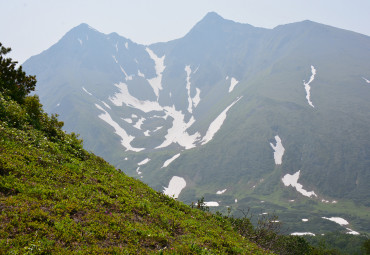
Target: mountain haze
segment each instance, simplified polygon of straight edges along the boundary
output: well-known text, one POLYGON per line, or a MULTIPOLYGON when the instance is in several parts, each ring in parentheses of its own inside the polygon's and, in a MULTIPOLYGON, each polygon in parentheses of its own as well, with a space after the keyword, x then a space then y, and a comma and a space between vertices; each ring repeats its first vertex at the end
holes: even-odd
POLYGON ((80 133, 86 148, 103 157, 129 175, 141 179, 155 189, 177 197, 189 204, 204 196, 206 201, 221 211, 251 207, 255 213, 271 213, 275 211, 292 232, 309 232, 317 234, 332 230, 369 232, 370 150, 370 37, 310 21, 305 21, 279 26, 273 29, 258 28, 224 19, 215 13, 209 13, 182 38, 168 42, 149 45, 140 45, 115 33, 106 35, 84 24, 74 27, 59 42, 40 54, 32 57, 22 65, 28 73, 37 76, 38 84, 35 90, 48 113, 59 113, 66 130, 80 133), (339 225, 337 218, 345 220, 346 224, 339 225))

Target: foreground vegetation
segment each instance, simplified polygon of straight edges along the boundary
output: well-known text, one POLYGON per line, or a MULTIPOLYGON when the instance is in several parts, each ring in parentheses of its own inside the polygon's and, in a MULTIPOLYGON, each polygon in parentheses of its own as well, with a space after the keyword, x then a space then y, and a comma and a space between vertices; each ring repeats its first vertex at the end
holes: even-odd
POLYGON ((271 254, 337 254, 322 248, 313 248, 301 237, 278 235, 274 218, 260 221, 257 227, 253 227, 248 217, 237 218, 211 213, 202 204, 202 200, 193 208, 154 190, 137 180, 129 177, 100 158, 84 150, 82 143, 74 133, 68 134, 62 131, 63 123, 57 120, 57 116, 48 116, 43 110, 37 96, 29 96, 28 93, 34 89, 36 82, 35 77, 28 76, 10 60, 3 57, 10 50, 0 46, 0 237, 0 254, 48 254, 52 253, 65 254, 100 254, 104 253, 121 254, 271 254))

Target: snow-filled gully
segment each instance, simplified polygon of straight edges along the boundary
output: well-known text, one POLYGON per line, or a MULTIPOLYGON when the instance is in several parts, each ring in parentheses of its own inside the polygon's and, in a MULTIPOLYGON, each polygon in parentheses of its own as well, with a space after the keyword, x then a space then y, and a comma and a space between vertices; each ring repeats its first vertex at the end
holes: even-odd
POLYGON ((314 108, 314 106, 311 100, 311 92, 310 94, 311 87, 310 85, 313 80, 314 80, 316 73, 316 69, 311 64, 311 72, 312 74, 309 81, 306 83, 304 80, 303 82, 306 92, 306 98, 309 105, 314 108))

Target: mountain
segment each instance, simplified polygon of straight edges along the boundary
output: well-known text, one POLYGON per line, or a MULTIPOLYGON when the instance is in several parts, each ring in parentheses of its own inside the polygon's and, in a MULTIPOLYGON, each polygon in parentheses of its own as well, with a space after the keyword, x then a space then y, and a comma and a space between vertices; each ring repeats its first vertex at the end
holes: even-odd
POLYGON ((48 113, 59 113, 66 130, 80 133, 86 148, 103 157, 129 175, 140 179, 155 189, 176 197, 189 204, 202 197, 216 210, 223 212, 230 208, 236 213, 241 209, 251 208, 254 215, 275 212, 291 232, 318 234, 331 230, 337 230, 348 233, 370 232, 369 206, 370 176, 370 70, 370 38, 364 35, 308 21, 282 25, 272 29, 258 28, 224 19, 215 13, 209 13, 182 38, 168 42, 144 46, 113 33, 106 35, 84 24, 74 27, 59 42, 40 54, 32 57, 22 65, 26 71, 37 76, 38 84, 35 90, 48 113))

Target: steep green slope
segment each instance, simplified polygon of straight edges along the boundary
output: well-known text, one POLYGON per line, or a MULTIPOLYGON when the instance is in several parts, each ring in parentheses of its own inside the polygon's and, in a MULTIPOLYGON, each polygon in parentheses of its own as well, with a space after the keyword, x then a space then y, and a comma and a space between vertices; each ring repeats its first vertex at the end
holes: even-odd
MULTIPOLYGON (((68 135, 61 130, 63 123, 59 122, 55 116, 50 117, 43 112, 37 96, 21 96, 15 101, 18 89, 10 90, 3 85, 9 83, 9 76, 4 75, 4 70, 15 68, 3 62, 3 58, 0 54, 1 59, 0 80, 0 227, 0 254, 69 254, 73 253, 84 254, 110 253, 121 254, 181 253, 186 254, 271 254, 254 244, 234 230, 232 222, 224 217, 193 209, 188 206, 152 189, 138 180, 131 178, 107 163, 103 159, 85 151, 74 133, 68 135)), ((14 84, 20 86, 15 78, 14 84)), ((21 73, 21 77, 28 77, 21 73)))

